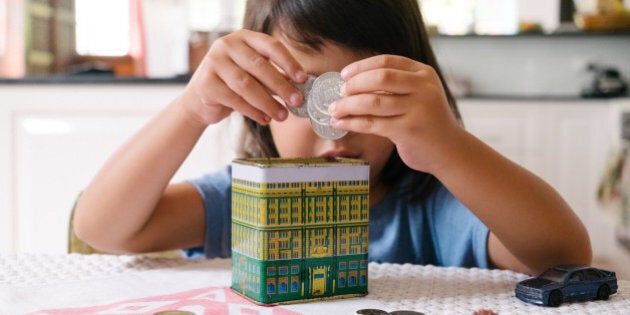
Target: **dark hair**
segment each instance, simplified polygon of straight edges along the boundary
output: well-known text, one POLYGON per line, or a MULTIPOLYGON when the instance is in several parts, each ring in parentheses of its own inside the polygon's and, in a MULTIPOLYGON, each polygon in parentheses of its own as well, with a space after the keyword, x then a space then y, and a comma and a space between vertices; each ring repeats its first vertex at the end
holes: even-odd
MULTIPOLYGON (((424 26, 417 0, 248 0, 243 24, 243 28, 268 34, 277 29, 290 39, 319 51, 326 41, 361 52, 372 54, 389 54, 405 56, 433 67, 443 82, 444 80, 429 42, 429 38, 424 26)), ((436 187, 437 179, 429 174, 413 170, 404 164, 395 149, 379 178, 384 185, 391 187, 407 175, 412 176, 405 188, 413 189, 415 200, 423 199, 436 187)), ((263 126, 248 118, 244 118, 246 128, 242 143, 241 154, 246 157, 279 157, 268 126, 263 126)), ((443 84, 450 107, 456 118, 461 121, 460 115, 455 100, 445 84, 443 84)))

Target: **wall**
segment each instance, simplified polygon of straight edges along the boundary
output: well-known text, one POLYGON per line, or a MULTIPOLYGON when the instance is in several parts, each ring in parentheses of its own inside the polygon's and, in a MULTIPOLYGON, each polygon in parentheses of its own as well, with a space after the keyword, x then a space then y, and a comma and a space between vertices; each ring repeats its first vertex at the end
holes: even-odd
POLYGON ((585 35, 567 34, 565 35, 533 35, 511 36, 469 36, 453 37, 441 36, 433 39, 434 50, 445 74, 465 77, 471 81, 473 94, 482 95, 531 96, 577 96, 584 85, 590 82, 592 75, 586 71, 589 62, 617 67, 625 77, 627 82, 630 75, 630 59, 627 55, 630 51, 630 35, 585 35))

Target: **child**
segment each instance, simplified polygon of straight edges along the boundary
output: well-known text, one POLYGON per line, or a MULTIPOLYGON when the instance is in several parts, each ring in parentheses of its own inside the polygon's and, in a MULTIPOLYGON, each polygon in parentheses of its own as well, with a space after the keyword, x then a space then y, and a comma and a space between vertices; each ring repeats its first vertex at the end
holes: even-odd
POLYGON ((369 255, 371 261, 508 269, 533 274, 557 264, 591 264, 591 251, 588 235, 582 223, 558 194, 539 178, 503 157, 462 128, 456 104, 445 85, 425 32, 416 0, 249 0, 243 28, 220 39, 214 43, 184 91, 113 155, 85 190, 77 206, 74 224, 78 236, 99 249, 120 252, 142 252, 187 248, 190 255, 202 253, 207 257, 230 257, 230 168, 186 183, 168 184, 208 125, 219 122, 235 110, 246 117, 242 157, 284 157, 339 156, 365 159, 371 164, 369 255), (333 141, 316 137, 307 119, 290 115, 284 106, 299 106, 304 98, 290 81, 304 82, 308 73, 318 75, 331 71, 340 71, 344 79, 343 98, 330 106, 331 125, 350 132, 346 137, 333 141))

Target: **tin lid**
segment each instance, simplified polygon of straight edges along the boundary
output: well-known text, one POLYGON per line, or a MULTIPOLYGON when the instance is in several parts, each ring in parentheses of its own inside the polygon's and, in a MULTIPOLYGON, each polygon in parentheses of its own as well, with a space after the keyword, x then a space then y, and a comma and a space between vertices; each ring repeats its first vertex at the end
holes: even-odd
POLYGON ((335 157, 327 158, 314 157, 310 158, 249 158, 235 159, 231 162, 239 164, 255 166, 264 168, 267 167, 292 167, 307 166, 312 167, 338 165, 366 165, 370 164, 366 161, 358 159, 335 157))

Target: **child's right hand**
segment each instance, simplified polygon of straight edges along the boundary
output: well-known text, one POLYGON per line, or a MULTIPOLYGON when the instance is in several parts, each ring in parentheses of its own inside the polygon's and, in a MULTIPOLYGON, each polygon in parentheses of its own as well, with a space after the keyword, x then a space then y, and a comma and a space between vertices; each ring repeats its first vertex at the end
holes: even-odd
POLYGON ((215 41, 199 66, 181 97, 187 112, 199 123, 206 125, 218 122, 228 116, 234 110, 262 124, 267 124, 272 118, 282 122, 288 115, 288 111, 271 96, 276 94, 289 106, 299 106, 303 100, 301 93, 291 84, 290 80, 301 83, 306 79, 306 74, 300 65, 280 41, 266 34, 245 30, 238 30, 215 41))

